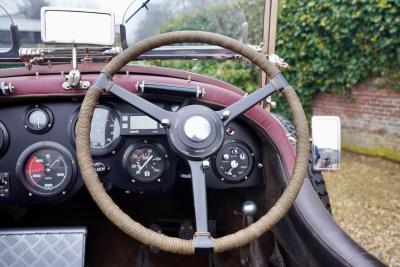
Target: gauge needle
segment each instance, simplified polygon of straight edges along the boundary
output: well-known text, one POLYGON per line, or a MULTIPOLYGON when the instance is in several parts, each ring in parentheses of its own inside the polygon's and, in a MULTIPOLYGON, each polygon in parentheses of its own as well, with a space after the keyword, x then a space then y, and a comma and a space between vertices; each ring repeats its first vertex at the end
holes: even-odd
POLYGON ((236 160, 232 160, 234 161, 231 161, 231 168, 228 172, 228 175, 232 175, 232 172, 231 171, 236 168, 237 168, 239 164, 236 160))
POLYGON ((153 157, 154 156, 150 156, 147 160, 139 169, 136 173, 137 174, 139 174, 141 171, 149 162, 153 157))
POLYGON ((55 163, 59 161, 60 157, 60 155, 50 166, 51 169, 55 164, 55 163))

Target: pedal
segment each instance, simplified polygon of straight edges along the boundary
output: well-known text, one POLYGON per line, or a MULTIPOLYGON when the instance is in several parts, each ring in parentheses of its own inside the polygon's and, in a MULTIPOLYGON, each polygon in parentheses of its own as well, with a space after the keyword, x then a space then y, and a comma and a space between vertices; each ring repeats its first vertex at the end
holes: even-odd
POLYGON ((72 266, 70 267, 84 266, 85 254, 85 245, 87 232, 85 227, 74 227, 70 228, 50 228, 20 229, 4 229, 0 230, 0 266, 7 266, 11 267, 22 266, 72 266))

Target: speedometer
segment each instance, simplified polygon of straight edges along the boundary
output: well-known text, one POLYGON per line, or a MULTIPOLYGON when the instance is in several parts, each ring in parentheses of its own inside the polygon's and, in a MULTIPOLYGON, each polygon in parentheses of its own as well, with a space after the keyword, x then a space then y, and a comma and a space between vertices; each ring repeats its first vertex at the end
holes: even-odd
POLYGON ((166 165, 166 155, 165 151, 161 145, 141 143, 142 144, 134 144, 128 148, 124 155, 124 161, 123 163, 129 174, 135 181, 144 182, 152 182, 158 180, 164 172, 166 165))
MULTIPOLYGON (((104 106, 97 106, 94 111, 91 126, 90 139, 90 143, 91 151, 93 155, 104 155, 112 152, 118 145, 121 139, 120 134, 120 124, 118 114, 109 108, 104 106)), ((78 115, 74 121, 76 131, 76 124, 78 115)), ((76 136, 74 131, 74 137, 76 136)))

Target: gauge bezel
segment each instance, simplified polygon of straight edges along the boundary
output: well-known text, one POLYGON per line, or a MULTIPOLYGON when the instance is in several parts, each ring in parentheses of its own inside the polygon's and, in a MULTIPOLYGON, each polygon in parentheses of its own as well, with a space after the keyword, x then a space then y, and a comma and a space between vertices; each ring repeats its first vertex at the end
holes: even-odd
POLYGON ((169 167, 168 155, 165 148, 160 144, 158 143, 149 142, 146 140, 130 145, 125 151, 122 159, 122 163, 125 171, 129 176, 132 180, 133 178, 135 182, 148 184, 149 183, 157 182, 161 182, 162 177, 163 175, 169 167), (131 172, 131 170, 128 166, 129 159, 133 152, 137 149, 141 148, 144 147, 150 147, 156 150, 160 155, 163 159, 163 164, 162 168, 160 172, 157 176, 150 180, 144 180, 140 178, 135 177, 135 174, 131 172))
POLYGON ((218 152, 213 158, 213 166, 215 173, 219 175, 218 176, 221 181, 225 183, 233 184, 237 184, 242 182, 248 179, 252 173, 254 168, 255 155, 254 154, 248 145, 243 142, 239 140, 233 139, 234 140, 229 140, 225 141, 221 148, 218 152), (222 155, 221 154, 224 149, 229 146, 240 146, 249 156, 249 166, 246 171, 243 177, 243 178, 237 180, 233 180, 223 174, 220 169, 217 165, 217 158, 222 155))
POLYGON ((27 108, 24 119, 24 127, 30 132, 36 134, 41 134, 46 132, 50 130, 52 127, 54 123, 54 117, 50 109, 45 106, 41 105, 35 105, 27 108), (36 129, 32 128, 30 123, 29 122, 29 116, 35 111, 39 111, 37 110, 43 111, 46 115, 48 119, 48 122, 45 128, 41 129, 36 129))
MULTIPOLYGON (((120 116, 120 112, 111 107, 104 105, 100 104, 95 107, 96 108, 102 108, 107 110, 119 121, 120 129, 120 134, 115 140, 114 139, 110 145, 104 148, 94 148, 90 147, 92 155, 95 156, 105 156, 111 154, 115 154, 116 150, 121 145, 122 141, 121 128, 122 126, 120 116)), ((76 143, 76 135, 75 131, 80 109, 78 109, 74 112, 72 120, 70 120, 68 128, 69 128, 69 132, 71 137, 72 143, 75 147, 76 143)))
POLYGON ((0 145, 0 159, 7 151, 9 146, 10 140, 9 134, 7 129, 4 123, 0 122, 0 129, 2 136, 2 142, 0 145))
POLYGON ((45 198, 49 200, 62 197, 67 194, 68 190, 72 188, 76 180, 77 174, 77 167, 76 162, 71 152, 66 148, 60 144, 55 142, 49 141, 42 141, 33 144, 26 148, 20 155, 17 161, 16 172, 17 176, 22 184, 26 190, 34 196, 41 198, 45 198), (63 182, 63 185, 53 191, 49 192, 45 192, 37 189, 28 183, 27 178, 25 174, 25 167, 27 159, 35 152, 42 149, 52 149, 56 150, 65 157, 66 161, 71 169, 70 174, 63 182))

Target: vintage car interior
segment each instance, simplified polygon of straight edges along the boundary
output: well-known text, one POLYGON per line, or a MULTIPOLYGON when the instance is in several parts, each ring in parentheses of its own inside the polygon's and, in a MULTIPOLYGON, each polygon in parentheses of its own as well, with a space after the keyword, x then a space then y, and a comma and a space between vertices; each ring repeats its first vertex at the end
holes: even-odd
MULTIPOLYGON (((34 52, 17 48, 19 60, 23 59, 27 66, 0 69, 1 94, 0 126, 0 266, 380 266, 380 262, 353 241, 335 222, 309 177, 322 174, 313 170, 310 157, 309 127, 298 98, 275 64, 247 44, 215 33, 190 31, 160 34, 135 43, 102 61, 83 60, 79 45, 70 46, 68 58, 55 63, 42 60, 40 64, 34 64, 38 59, 34 52), (247 96, 242 90, 220 80, 180 70, 129 63, 141 57, 156 57, 153 52, 176 43, 202 43, 219 47, 218 53, 243 57, 256 65, 270 77, 269 83, 247 96), (293 113, 294 127, 270 112, 266 112, 258 103, 274 93, 281 94, 286 98, 293 113)), ((69 13, 62 9, 44 8, 42 14, 49 12, 46 40, 51 43, 51 12, 69 13)), ((10 62, 16 46, 1 56, 4 62, 10 62)), ((103 39, 102 45, 110 45, 109 41, 103 39)), ((19 40, 12 34, 15 46, 19 40)))

